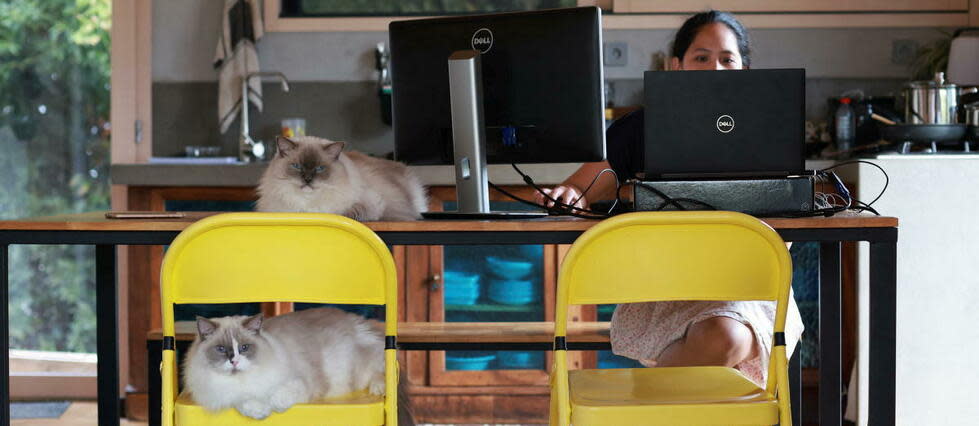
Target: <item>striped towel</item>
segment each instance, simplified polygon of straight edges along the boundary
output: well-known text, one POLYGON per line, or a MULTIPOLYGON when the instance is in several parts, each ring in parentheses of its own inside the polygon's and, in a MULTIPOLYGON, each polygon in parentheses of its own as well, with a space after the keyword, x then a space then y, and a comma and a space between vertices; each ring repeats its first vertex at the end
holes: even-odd
MULTIPOLYGON (((219 74, 218 117, 221 128, 221 133, 225 133, 239 113, 242 104, 241 95, 241 81, 248 73, 260 71, 255 43, 263 36, 263 24, 257 0, 225 0, 221 35, 217 46, 213 65, 219 74)), ((253 78, 249 83, 248 98, 260 112, 263 108, 260 78, 253 78)))

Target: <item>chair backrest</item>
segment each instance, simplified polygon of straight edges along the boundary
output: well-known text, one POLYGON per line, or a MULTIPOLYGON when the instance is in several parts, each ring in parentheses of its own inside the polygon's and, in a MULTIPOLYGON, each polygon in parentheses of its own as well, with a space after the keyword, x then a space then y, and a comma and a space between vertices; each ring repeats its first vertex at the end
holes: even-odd
POLYGON ((566 328, 566 309, 568 304, 596 304, 675 300, 778 300, 780 314, 776 320, 776 331, 782 331, 791 275, 791 261, 784 243, 772 229, 754 217, 734 212, 641 212, 620 215, 597 224, 578 238, 566 256, 559 275, 556 325, 563 333, 566 328))
POLYGON ((164 333, 168 332, 166 325, 173 325, 173 304, 197 303, 272 302, 296 302, 386 305, 386 317, 389 324, 395 324, 397 304, 397 279, 393 259, 386 245, 368 228, 359 222, 337 215, 309 213, 231 213, 212 216, 192 224, 177 237, 166 252, 161 275, 164 333))

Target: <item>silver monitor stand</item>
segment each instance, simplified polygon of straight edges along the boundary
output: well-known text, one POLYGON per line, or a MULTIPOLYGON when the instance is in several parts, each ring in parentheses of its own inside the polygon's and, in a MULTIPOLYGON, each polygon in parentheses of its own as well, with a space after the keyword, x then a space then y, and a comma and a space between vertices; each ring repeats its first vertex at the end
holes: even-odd
POLYGON ((460 50, 452 53, 448 59, 448 66, 455 174, 458 211, 426 212, 422 216, 428 219, 522 219, 548 216, 546 212, 516 212, 490 211, 489 206, 488 180, 485 147, 485 132, 482 96, 481 62, 479 50, 460 50))

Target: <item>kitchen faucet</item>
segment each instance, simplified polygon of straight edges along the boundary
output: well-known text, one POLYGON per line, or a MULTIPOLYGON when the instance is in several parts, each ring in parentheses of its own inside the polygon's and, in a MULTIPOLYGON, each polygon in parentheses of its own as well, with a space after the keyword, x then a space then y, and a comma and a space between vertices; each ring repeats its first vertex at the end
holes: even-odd
POLYGON ((288 81, 284 74, 276 71, 270 72, 254 72, 246 74, 241 83, 241 131, 239 139, 239 161, 246 163, 258 160, 266 159, 269 147, 264 144, 260 141, 253 140, 249 133, 248 94, 248 84, 252 77, 277 77, 281 83, 281 87, 284 92, 289 92, 289 86, 288 81))

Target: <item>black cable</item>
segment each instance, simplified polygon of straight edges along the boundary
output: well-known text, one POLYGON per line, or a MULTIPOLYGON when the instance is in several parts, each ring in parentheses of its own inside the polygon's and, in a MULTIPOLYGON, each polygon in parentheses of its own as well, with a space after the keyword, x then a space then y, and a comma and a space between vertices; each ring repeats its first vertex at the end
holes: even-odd
MULTIPOLYGON (((582 212, 588 215, 600 218, 604 218, 611 217, 611 212, 618 203, 618 194, 616 201, 609 210, 608 212, 600 212, 589 209, 582 208, 559 201, 552 197, 533 181, 533 179, 517 167, 515 163, 510 163, 513 168, 523 179, 525 183, 532 187, 549 201, 553 203, 552 207, 529 202, 507 193, 500 191, 513 199, 540 207, 551 213, 560 214, 566 213, 574 216, 575 211, 582 212)), ((612 173, 616 181, 617 193, 621 186, 617 174, 611 169, 604 169, 594 178, 587 188, 574 202, 582 198, 602 174, 608 171, 612 173)))
POLYGON ((822 169, 819 171, 826 171, 845 165, 852 164, 863 163, 871 165, 875 167, 881 171, 885 178, 885 183, 879 194, 869 203, 865 204, 868 207, 872 206, 876 201, 880 199, 886 190, 889 184, 889 177, 885 170, 880 166, 875 163, 863 160, 853 160, 840 163, 833 166, 822 169))
POLYGON ((604 219, 608 217, 607 215, 581 214, 570 211, 560 211, 531 201, 525 200, 507 191, 491 182, 488 182, 488 185, 495 190, 514 200, 522 203, 540 208, 551 213, 558 213, 586 219, 604 219))

